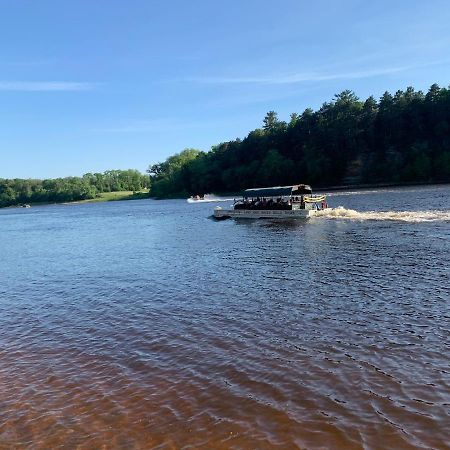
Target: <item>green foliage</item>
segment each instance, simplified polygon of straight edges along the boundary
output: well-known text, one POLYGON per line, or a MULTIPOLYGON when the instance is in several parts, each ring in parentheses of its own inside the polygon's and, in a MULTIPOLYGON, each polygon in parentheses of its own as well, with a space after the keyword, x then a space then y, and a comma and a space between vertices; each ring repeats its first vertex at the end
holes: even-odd
MULTIPOLYGON (((148 171, 152 176, 152 195, 159 197, 175 195, 187 195, 188 191, 192 190, 191 187, 196 182, 191 178, 192 170, 189 170, 190 165, 202 154, 199 150, 188 148, 179 153, 169 157, 165 162, 156 164, 149 167, 148 171)), ((199 166, 196 170, 200 170, 199 166)))
POLYGON ((42 202, 66 202, 92 199, 105 192, 120 191, 131 191, 135 192, 150 188, 150 178, 146 175, 141 174, 138 170, 112 170, 101 173, 90 174, 89 172, 81 177, 72 177, 53 179, 38 180, 30 179, 0 179, 0 207, 10 206, 20 204, 42 202))
POLYGON ((336 95, 332 101, 325 103, 316 112, 308 108, 302 114, 292 113, 288 123, 279 120, 276 111, 269 111, 263 121, 263 128, 251 131, 243 140, 238 139, 214 146, 210 152, 204 153, 190 149, 173 156, 149 169, 153 179, 152 195, 160 197, 199 194, 211 192, 236 192, 245 188, 302 182, 322 186, 363 183, 450 181, 450 88, 442 88, 434 83, 425 95, 409 86, 405 91, 398 90, 393 96, 386 91, 378 102, 373 96, 362 102, 352 91, 346 90, 336 95))
POLYGON ((275 130, 279 123, 278 116, 276 112, 274 111, 269 111, 266 115, 263 121, 263 126, 264 130, 269 131, 271 131, 275 130))

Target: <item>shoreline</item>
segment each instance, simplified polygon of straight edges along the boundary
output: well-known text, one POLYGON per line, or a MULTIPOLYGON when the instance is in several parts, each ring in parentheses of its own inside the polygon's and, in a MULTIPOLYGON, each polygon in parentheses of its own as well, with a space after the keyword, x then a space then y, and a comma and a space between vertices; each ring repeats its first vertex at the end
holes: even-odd
MULTIPOLYGON (((340 185, 320 187, 312 189, 315 192, 328 192, 352 190, 377 189, 389 188, 418 187, 444 185, 450 185, 450 181, 437 181, 435 182, 404 182, 400 183, 396 182, 376 183, 366 183, 356 184, 340 185)), ((221 197, 242 197, 242 192, 235 193, 225 192, 211 194, 221 197)), ((161 198, 149 197, 157 200, 180 199, 185 199, 185 196, 173 196, 169 197, 159 197, 161 198)))
POLYGON ((334 191, 338 191, 368 189, 398 188, 407 187, 414 187, 440 185, 446 185, 450 184, 450 181, 437 181, 433 182, 396 182, 374 183, 366 183, 356 184, 340 185, 324 187, 319 187, 313 190, 316 192, 334 191))
POLYGON ((28 208, 22 205, 28 205, 31 207, 35 206, 58 205, 71 205, 93 203, 100 203, 114 201, 118 201, 137 200, 150 198, 148 191, 135 192, 131 191, 114 191, 112 192, 106 192, 102 193, 97 197, 91 199, 77 200, 72 201, 50 202, 30 202, 13 205, 2 207, 0 209, 17 208, 26 209, 28 208))
MULTIPOLYGON (((59 205, 71 205, 93 203, 100 203, 114 201, 141 200, 142 199, 165 200, 182 200, 187 198, 186 195, 178 195, 163 197, 152 197, 148 191, 144 192, 120 191, 101 193, 99 197, 91 199, 69 201, 57 202, 29 202, 25 204, 32 206, 59 205)), ((417 182, 399 183, 395 182, 377 183, 368 183, 328 186, 329 187, 317 187, 313 192, 336 192, 350 190, 379 189, 388 188, 417 187, 446 185, 450 185, 450 181, 437 181, 435 182, 417 182)), ((219 197, 241 197, 243 192, 235 193, 225 192, 211 193, 219 197)), ((15 208, 25 208, 24 204, 19 204, 2 207, 0 209, 15 208)))

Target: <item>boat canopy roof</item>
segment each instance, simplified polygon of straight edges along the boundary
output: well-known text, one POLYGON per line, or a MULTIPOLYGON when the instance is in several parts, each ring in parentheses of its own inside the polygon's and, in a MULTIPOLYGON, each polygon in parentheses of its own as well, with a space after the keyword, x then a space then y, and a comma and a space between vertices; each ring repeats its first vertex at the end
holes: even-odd
POLYGON ((244 191, 243 196, 251 198, 262 197, 278 197, 296 195, 311 194, 312 192, 310 185, 299 184, 301 185, 283 186, 248 189, 244 191))

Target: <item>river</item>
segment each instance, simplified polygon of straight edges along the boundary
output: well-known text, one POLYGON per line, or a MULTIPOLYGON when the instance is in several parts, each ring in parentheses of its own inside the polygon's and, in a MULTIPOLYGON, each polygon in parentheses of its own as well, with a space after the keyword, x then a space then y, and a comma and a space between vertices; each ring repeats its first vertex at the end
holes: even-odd
POLYGON ((72 205, 54 205, 0 210, 0 449, 21 448, 217 449, 328 448, 339 449, 450 448, 450 186, 438 186, 331 193, 328 204, 335 208, 314 219, 280 222, 267 220, 215 222, 210 217, 214 203, 190 204, 181 200, 162 201, 146 200, 72 205))

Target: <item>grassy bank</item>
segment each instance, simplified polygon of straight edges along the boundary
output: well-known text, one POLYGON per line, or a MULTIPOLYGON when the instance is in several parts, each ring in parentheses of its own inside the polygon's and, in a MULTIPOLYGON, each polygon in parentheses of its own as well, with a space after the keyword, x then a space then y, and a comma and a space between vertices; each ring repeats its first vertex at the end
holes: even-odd
POLYGON ((96 198, 78 201, 73 203, 85 203, 104 202, 111 201, 132 200, 143 199, 149 197, 149 191, 147 190, 137 192, 129 191, 120 191, 100 193, 96 198))
POLYGON ((138 192, 128 191, 118 191, 102 193, 98 194, 98 196, 92 199, 80 200, 69 201, 51 202, 33 202, 21 203, 9 206, 1 207, 0 208, 18 208, 23 207, 26 205, 35 206, 57 204, 64 204, 68 205, 73 204, 92 203, 101 202, 115 201, 130 200, 136 200, 149 198, 149 190, 143 190, 138 192))

